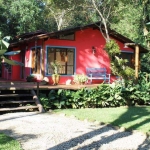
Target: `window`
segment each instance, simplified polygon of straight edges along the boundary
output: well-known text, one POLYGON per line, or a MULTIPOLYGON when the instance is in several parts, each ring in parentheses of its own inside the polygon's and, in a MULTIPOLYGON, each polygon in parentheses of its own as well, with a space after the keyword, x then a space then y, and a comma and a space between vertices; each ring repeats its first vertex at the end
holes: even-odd
POLYGON ((51 62, 55 61, 56 60, 60 62, 62 66, 63 67, 59 69, 59 73, 62 75, 69 75, 74 74, 74 63, 75 53, 75 49, 73 48, 69 48, 65 47, 67 48, 55 47, 47 47, 47 75, 49 75, 53 74, 53 71, 51 67, 51 62))
POLYGON ((63 34, 57 35, 53 35, 49 38, 54 39, 67 40, 75 40, 75 33, 65 33, 63 34))
POLYGON ((128 66, 133 68, 134 66, 134 61, 133 63, 134 59, 134 54, 131 52, 123 52, 122 50, 120 57, 124 59, 127 59, 128 60, 127 64, 128 66))
POLYGON ((75 36, 74 33, 68 33, 70 34, 59 35, 59 39, 68 40, 74 40, 75 39, 74 36, 75 36))

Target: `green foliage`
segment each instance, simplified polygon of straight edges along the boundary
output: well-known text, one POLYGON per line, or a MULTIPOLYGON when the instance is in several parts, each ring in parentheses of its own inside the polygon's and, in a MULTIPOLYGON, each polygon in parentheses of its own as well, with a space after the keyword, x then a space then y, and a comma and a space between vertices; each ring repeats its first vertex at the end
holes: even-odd
POLYGON ((41 103, 45 110, 47 110, 51 107, 48 106, 50 106, 50 102, 47 96, 45 95, 47 94, 41 93, 39 94, 39 98, 41 102, 41 103))
MULTIPOLYGON (((120 99, 119 94, 120 93, 116 93, 119 95, 113 95, 114 92, 110 93, 114 88, 112 88, 108 85, 103 85, 105 84, 101 85, 97 88, 92 89, 84 88, 81 89, 76 91, 68 90, 63 90, 61 89, 57 91, 58 90, 51 90, 49 93, 48 98, 50 103, 48 104, 50 108, 90 108, 103 107, 116 106, 121 105, 116 102, 120 99), (113 104, 110 105, 111 100, 112 101, 114 100, 113 104)), ((44 97, 42 100, 43 101, 44 97)))
MULTIPOLYGON (((22 0, 0 0, 0 23, 1 21, 0 29, 4 35, 9 35, 16 36, 16 34, 21 34, 25 32, 29 32, 42 29, 46 31, 52 31, 60 29, 71 27, 81 26, 87 24, 99 21, 101 21, 100 17, 93 7, 92 1, 86 0, 70 0, 66 1, 54 0, 22 0)), ((140 44, 146 43, 146 39, 143 32, 145 29, 145 23, 150 22, 149 17, 150 11, 149 7, 149 3, 147 0, 142 2, 135 0, 131 1, 127 0, 112 0, 100 2, 96 0, 96 4, 98 8, 102 13, 108 25, 109 26, 117 31, 124 36, 128 37, 137 43, 142 43, 140 44)), ((149 29, 146 30, 149 31, 149 29)))
POLYGON ((4 61, 4 62, 10 65, 17 65, 24 66, 24 64, 20 62, 14 60, 10 60, 5 57, 6 56, 10 56, 15 55, 21 52, 19 51, 13 51, 9 52, 8 50, 10 43, 9 42, 11 37, 9 36, 7 36, 3 38, 1 38, 1 31, 0 34, 0 64, 3 59, 4 61))
POLYGON ((75 84, 79 84, 86 83, 88 81, 88 77, 86 75, 82 74, 78 74, 74 75, 73 81, 75 84))
POLYGON ((114 56, 121 53, 120 50, 119 45, 114 41, 116 40, 110 40, 110 41, 106 43, 105 48, 105 49, 109 55, 111 59, 115 57, 114 56))
POLYGON ((51 64, 54 74, 58 75, 59 69, 63 67, 62 66, 60 62, 56 60, 53 62, 51 62, 51 64))
POLYGON ((119 33, 129 38, 134 41, 134 42, 143 44, 144 42, 143 31, 141 24, 143 23, 141 23, 143 15, 142 16, 143 10, 142 12, 142 7, 141 5, 137 5, 137 2, 125 1, 119 1, 119 4, 117 8, 115 18, 112 18, 110 27, 115 30, 119 33))
POLYGON ((48 20, 47 19, 45 15, 45 8, 44 1, 26 0, 16 0, 14 1, 10 0, 4 1, 6 0, 1 0, 0 3, 0 20, 1 22, 0 29, 3 33, 3 35, 8 35, 15 36, 18 34, 22 34, 26 32, 32 32, 38 30, 48 30, 50 26, 51 22, 48 20))
POLYGON ((53 22, 53 29, 55 26, 56 30, 60 30, 65 28, 74 27, 79 26, 77 25, 82 25, 86 23, 88 19, 86 14, 87 14, 85 10, 82 9, 85 7, 81 6, 84 4, 84 0, 75 0, 77 1, 71 0, 67 1, 53 0, 45 0, 45 9, 44 11, 48 13, 45 13, 46 18, 51 22, 49 23, 53 22), (54 21, 51 21, 52 20, 54 21))
POLYGON ((105 49, 107 52, 111 60, 111 65, 112 73, 119 76, 124 77, 122 78, 126 79, 130 78, 134 76, 134 70, 130 67, 126 65, 127 61, 126 59, 119 58, 118 55, 120 55, 121 51, 120 53, 120 49, 117 43, 115 42, 117 41, 111 40, 110 41, 106 43, 105 48, 105 49))
POLYGON ((150 98, 149 100, 150 96, 150 74, 142 73, 140 73, 139 76, 138 84, 137 82, 136 84, 134 80, 126 80, 125 83, 125 87, 123 87, 122 91, 124 100, 126 100, 128 105, 139 105, 150 104, 150 98))
POLYGON ((98 87, 94 88, 84 88, 77 90, 67 90, 63 89, 55 90, 50 90, 48 96, 41 94, 40 98, 43 105, 46 109, 49 108, 54 109, 59 108, 96 108, 113 107, 126 106, 126 105, 130 106, 137 105, 149 105, 150 103, 150 74, 142 73, 139 74, 139 81, 135 85, 135 81, 131 79, 130 80, 126 80, 122 79, 123 80, 118 80, 115 82, 111 84, 100 84, 98 87))
POLYGON ((86 109, 59 109, 52 111, 59 114, 65 114, 68 116, 75 116, 80 120, 85 120, 92 121, 103 122, 107 124, 111 124, 115 126, 124 127, 125 129, 142 131, 143 132, 145 133, 150 131, 150 115, 149 117, 150 111, 150 106, 146 106, 144 107, 136 106, 138 107, 125 107, 107 108, 98 108, 90 109, 92 108, 86 109))
POLYGON ((147 53, 143 55, 142 54, 141 61, 141 71, 144 72, 150 73, 150 52, 147 53))
POLYGON ((130 77, 130 79, 134 78, 134 74, 135 74, 133 69, 131 67, 125 66, 125 62, 126 64, 125 60, 121 59, 118 60, 123 61, 121 64, 119 61, 115 61, 114 64, 112 61, 111 65, 113 66, 111 66, 113 74, 120 76, 125 79, 129 79, 130 77))
POLYGON ((5 135, 6 134, 0 133, 0 149, 3 150, 22 150, 21 146, 17 141, 10 137, 5 135))
POLYGON ((29 75, 26 77, 27 82, 33 82, 37 81, 37 76, 33 74, 29 75))
POLYGON ((15 20, 16 25, 15 26, 17 33, 19 34, 27 32, 29 32, 37 30, 39 26, 40 26, 42 30, 43 28, 42 26, 46 25, 42 21, 42 8, 43 10, 41 3, 37 2, 39 1, 31 0, 14 0, 16 1, 12 1, 9 6, 9 12, 11 12, 10 16, 8 17, 10 18, 14 20, 15 20), (41 23, 42 25, 40 25, 41 23))

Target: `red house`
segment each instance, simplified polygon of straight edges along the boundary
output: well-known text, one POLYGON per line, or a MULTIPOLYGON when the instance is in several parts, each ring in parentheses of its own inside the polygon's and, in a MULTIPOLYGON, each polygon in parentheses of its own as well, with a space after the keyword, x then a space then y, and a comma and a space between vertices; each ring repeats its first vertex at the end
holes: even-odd
MULTIPOLYGON (((21 50, 21 53, 17 55, 10 57, 13 59, 25 63, 24 67, 18 66, 11 66, 7 71, 3 65, 2 77, 7 79, 16 80, 26 80, 26 77, 31 74, 36 74, 42 77, 48 77, 51 85, 52 81, 51 77, 52 73, 50 65, 52 61, 56 60, 60 61, 62 66, 61 72, 60 84, 65 84, 68 79, 72 79, 72 76, 74 73, 79 74, 86 74, 86 67, 102 68, 106 68, 107 72, 111 74, 110 65, 110 60, 107 53, 104 49, 105 44, 105 40, 97 26, 95 24, 91 24, 86 26, 63 30, 55 32, 48 33, 41 31, 33 32, 20 35, 16 39, 18 41, 11 44, 10 49, 17 50, 21 50)), ((134 57, 135 49, 134 42, 112 30, 109 30, 110 37, 115 40, 116 40, 120 47, 122 53, 122 57, 129 59, 129 65, 132 65, 132 58, 134 57), (124 48, 124 43, 131 43, 129 48, 124 48)), ((144 47, 138 46, 140 53, 148 51, 144 47)), ((102 82, 101 80, 93 80, 93 83, 97 83, 102 82)), ((112 74, 111 76, 111 82, 115 78, 112 74)))

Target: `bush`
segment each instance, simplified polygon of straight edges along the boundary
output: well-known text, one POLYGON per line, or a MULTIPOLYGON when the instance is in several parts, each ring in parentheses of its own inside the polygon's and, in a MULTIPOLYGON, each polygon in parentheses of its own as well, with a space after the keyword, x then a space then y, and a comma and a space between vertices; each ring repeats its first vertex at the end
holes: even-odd
POLYGON ((73 83, 74 82, 76 84, 83 84, 87 82, 88 81, 88 77, 86 75, 82 74, 78 74, 74 75, 73 83))
POLYGON ((100 84, 98 87, 94 88, 84 88, 77 90, 65 90, 67 89, 51 90, 49 93, 47 97, 43 98, 41 97, 42 104, 44 101, 44 107, 53 109, 58 108, 93 108, 114 107, 124 106, 143 105, 149 105, 150 103, 150 84, 149 80, 150 76, 149 74, 149 78, 146 74, 140 72, 139 77, 139 82, 137 83, 136 84, 134 80, 125 80, 117 82, 110 84, 100 84))
POLYGON ((33 74, 30 74, 32 75, 28 75, 26 78, 26 81, 29 82, 36 82, 37 80, 37 76, 33 74))

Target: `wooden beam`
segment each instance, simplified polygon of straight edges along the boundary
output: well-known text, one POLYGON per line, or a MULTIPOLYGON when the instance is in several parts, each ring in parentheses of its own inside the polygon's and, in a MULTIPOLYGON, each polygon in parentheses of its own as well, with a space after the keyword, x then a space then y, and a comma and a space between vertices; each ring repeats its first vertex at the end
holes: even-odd
POLYGON ((33 95, 33 100, 34 98, 35 102, 39 109, 39 112, 43 112, 41 113, 45 112, 45 111, 38 98, 34 90, 31 90, 31 94, 33 95))
POLYGON ((44 60, 45 56, 45 49, 44 48, 45 42, 46 41, 42 40, 42 52, 41 57, 42 61, 41 68, 41 76, 43 80, 45 73, 45 71, 44 66, 45 68, 44 62, 45 58, 44 60))
POLYGON ((39 107, 37 106, 23 106, 21 107, 6 108, 0 108, 0 112, 3 111, 7 111, 16 110, 29 109, 34 109, 39 107))
POLYGON ((0 97, 22 97, 33 96, 30 94, 3 94, 5 95, 0 95, 0 97))
POLYGON ((139 67, 139 46, 137 45, 135 45, 135 78, 138 79, 138 75, 139 67))
POLYGON ((34 102, 35 104, 35 101, 33 100, 18 100, 20 101, 16 100, 17 101, 11 100, 7 100, 5 101, 0 101, 0 104, 4 104, 17 103, 25 103, 34 102))

